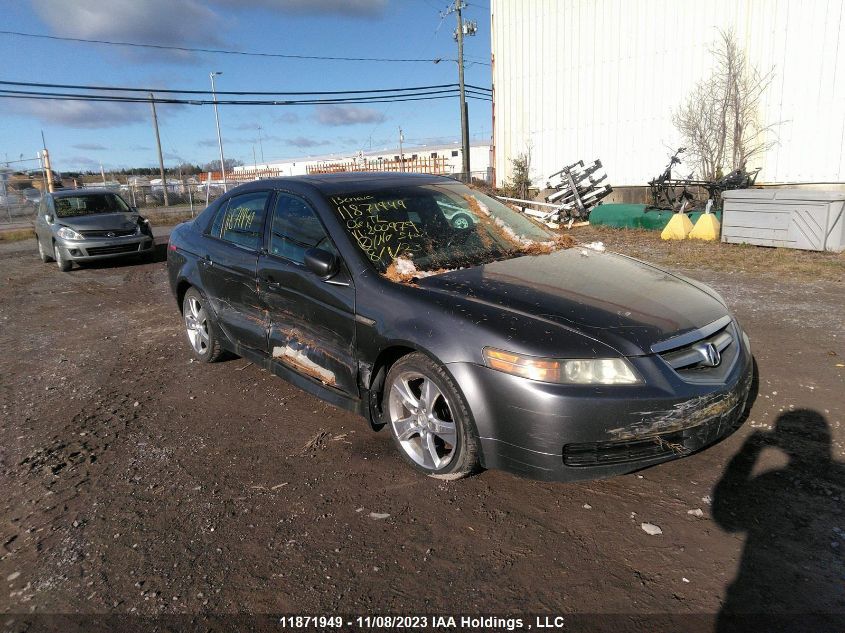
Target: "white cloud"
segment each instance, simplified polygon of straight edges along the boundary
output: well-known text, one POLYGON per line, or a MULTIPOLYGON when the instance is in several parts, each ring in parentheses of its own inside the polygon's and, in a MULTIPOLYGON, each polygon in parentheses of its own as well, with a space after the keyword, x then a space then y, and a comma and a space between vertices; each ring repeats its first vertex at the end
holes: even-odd
POLYGON ((316 15, 329 14, 342 15, 354 17, 376 17, 382 15, 388 4, 388 0, 212 0, 216 4, 236 8, 263 8, 284 13, 316 15))
POLYGON ((376 123, 384 121, 386 117, 383 113, 378 110, 351 105, 326 105, 317 107, 315 115, 317 122, 323 125, 332 126, 344 126, 360 124, 376 123))
POLYGON ((79 143, 71 146, 76 149, 91 151, 104 151, 108 149, 107 147, 101 144, 97 143, 79 143))
MULTIPOLYGON (((60 3, 53 0, 32 0, 35 11, 55 34, 67 37, 112 40, 172 46, 220 45, 221 41, 213 34, 218 32, 222 21, 219 15, 196 0, 108 0, 64 0, 60 3)), ((175 51, 152 51, 148 49, 121 49, 122 52, 140 54, 147 58, 152 57, 166 58, 171 61, 190 61, 193 57, 192 53, 175 51)))
POLYGON ((300 136, 296 137, 285 139, 285 143, 300 148, 310 148, 329 145, 329 141, 325 140, 321 140, 300 136))
POLYGON ((295 123, 299 121, 299 116, 296 112, 290 111, 285 111, 273 117, 273 121, 278 123, 285 124, 295 123))
POLYGON ((13 115, 34 117, 44 123, 76 128, 113 128, 144 121, 148 118, 148 112, 141 104, 73 101, 59 101, 19 100, 6 106, 6 111, 13 115))

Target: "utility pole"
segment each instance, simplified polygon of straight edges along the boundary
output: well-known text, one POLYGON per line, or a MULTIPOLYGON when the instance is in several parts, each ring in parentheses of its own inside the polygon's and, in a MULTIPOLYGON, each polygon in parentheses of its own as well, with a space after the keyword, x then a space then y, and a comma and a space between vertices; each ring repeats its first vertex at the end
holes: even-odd
POLYGON ((404 160, 403 149, 402 145, 404 138, 401 126, 399 128, 399 139, 400 161, 400 171, 403 172, 405 171, 404 166, 404 160))
POLYGON ((47 188, 47 191, 51 193, 54 191, 54 185, 52 172, 48 149, 47 151, 46 147, 43 151, 43 169, 45 176, 47 188))
POLYGON ((258 171, 257 170, 257 163, 256 156, 255 145, 253 142, 252 146, 252 150, 254 162, 254 170, 258 171))
POLYGON ((163 189, 164 204, 167 208, 169 205, 169 199, 165 172, 162 151, 160 141, 159 129, 156 110, 154 97, 153 93, 150 93, 150 101, 152 112, 152 117, 155 134, 159 163, 161 180, 163 189))
POLYGON ((462 22, 462 10, 467 6, 462 0, 455 0, 449 8, 441 17, 455 13, 457 20, 457 26, 454 36, 458 45, 458 69, 461 125, 462 155, 462 179, 466 181, 470 180, 470 162, 468 116, 467 104, 465 94, 463 48, 464 35, 475 35, 478 25, 473 21, 462 22))
POLYGON ((43 183, 45 192, 53 192, 54 189, 52 173, 48 150, 47 151, 45 137, 42 128, 41 132, 43 153, 41 159, 44 183, 43 183))
POLYGON ((227 191, 227 186, 225 166, 222 139, 220 128, 219 116, 217 100, 215 89, 214 77, 217 75, 222 75, 222 72, 218 71, 209 73, 211 84, 213 99, 217 133, 221 166, 221 173, 223 182, 224 192, 227 191))
POLYGON ((260 150, 260 154, 262 159, 262 164, 266 163, 265 162, 264 154, 263 149, 262 128, 260 124, 258 127, 258 137, 260 150))

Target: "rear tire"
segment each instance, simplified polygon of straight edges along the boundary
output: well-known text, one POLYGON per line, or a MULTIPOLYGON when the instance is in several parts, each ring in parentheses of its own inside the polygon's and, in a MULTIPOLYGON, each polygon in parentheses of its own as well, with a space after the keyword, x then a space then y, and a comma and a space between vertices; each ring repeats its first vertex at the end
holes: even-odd
POLYGON ((382 403, 385 419, 401 455, 414 469, 431 477, 446 480, 457 480, 480 470, 480 443, 473 419, 458 386, 444 369, 423 353, 412 353, 398 360, 387 373, 382 403))
POLYGON ((474 224, 472 217, 467 214, 463 213, 458 213, 452 217, 451 222, 452 227, 460 230, 464 230, 472 228, 474 224))
POLYGON ((206 307, 206 299, 194 288, 190 288, 184 296, 182 309, 187 335, 194 357, 201 362, 210 363, 215 362, 220 359, 223 354, 223 349, 216 328, 213 323, 206 307))
POLYGON ((67 272, 71 270, 72 266, 72 262, 65 259, 62 254, 61 250, 58 245, 54 245, 54 258, 58 267, 61 272, 67 272))

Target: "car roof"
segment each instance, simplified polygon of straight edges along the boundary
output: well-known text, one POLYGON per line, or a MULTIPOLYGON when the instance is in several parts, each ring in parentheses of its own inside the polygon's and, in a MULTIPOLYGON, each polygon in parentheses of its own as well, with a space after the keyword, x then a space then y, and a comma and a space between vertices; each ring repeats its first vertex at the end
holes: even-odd
POLYGON ((430 184, 455 184, 455 180, 449 177, 427 174, 416 174, 396 172, 342 172, 338 173, 316 174, 267 179, 253 182, 260 183, 265 186, 268 184, 283 187, 295 183, 307 184, 314 187, 325 194, 345 193, 377 188, 405 186, 416 186, 430 184))

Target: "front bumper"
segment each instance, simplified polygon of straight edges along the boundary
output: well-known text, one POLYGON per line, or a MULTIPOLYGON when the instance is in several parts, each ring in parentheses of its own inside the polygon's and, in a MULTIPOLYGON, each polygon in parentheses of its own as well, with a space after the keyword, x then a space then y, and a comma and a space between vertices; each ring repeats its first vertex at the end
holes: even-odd
POLYGON ((141 254, 151 251, 154 247, 154 239, 149 235, 143 234, 117 238, 74 240, 76 241, 56 239, 56 245, 60 248, 67 261, 90 261, 141 254))
POLYGON ((462 389, 474 418, 481 441, 483 465, 535 479, 554 481, 573 481, 614 476, 688 455, 722 439, 734 431, 740 423, 753 382, 753 360, 744 342, 730 371, 720 384, 694 384, 684 381, 658 358, 653 356, 630 359, 646 382, 641 386, 587 387, 542 383, 517 377, 471 363, 453 363, 446 365, 462 389))

